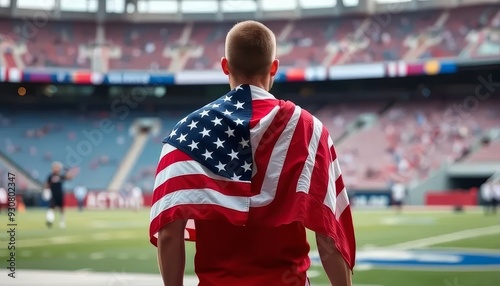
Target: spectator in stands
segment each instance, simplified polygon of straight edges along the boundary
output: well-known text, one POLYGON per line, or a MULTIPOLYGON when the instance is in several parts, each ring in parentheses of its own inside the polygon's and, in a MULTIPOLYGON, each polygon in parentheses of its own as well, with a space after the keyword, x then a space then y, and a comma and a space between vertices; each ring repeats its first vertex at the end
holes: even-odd
POLYGON ((404 184, 400 181, 398 180, 393 183, 391 187, 392 201, 392 205, 397 211, 399 214, 402 210, 402 208, 406 195, 406 188, 404 184))

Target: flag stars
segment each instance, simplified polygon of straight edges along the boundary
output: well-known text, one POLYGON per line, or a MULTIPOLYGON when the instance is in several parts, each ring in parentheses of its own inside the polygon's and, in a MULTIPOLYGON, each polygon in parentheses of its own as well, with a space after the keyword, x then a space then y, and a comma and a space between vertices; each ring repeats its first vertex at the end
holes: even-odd
POLYGON ((230 156, 232 160, 237 159, 238 159, 238 154, 240 153, 233 150, 232 149, 230 154, 227 155, 230 156))
POLYGON ((199 113, 201 117, 202 118, 206 116, 209 116, 209 110, 203 110, 203 111, 199 113))
POLYGON ((221 124, 222 118, 220 118, 216 117, 215 119, 210 122, 213 122, 214 123, 214 127, 218 125, 221 125, 222 127, 222 122, 221 124))
POLYGON ((235 90, 238 91, 239 90, 243 90, 242 86, 240 85, 238 86, 237 86, 235 90))
POLYGON ((228 127, 228 130, 223 133, 226 133, 228 136, 228 138, 233 137, 235 137, 234 133, 235 131, 235 129, 230 129, 232 128, 228 127))
POLYGON ((199 149, 198 146, 199 142, 195 142, 193 139, 190 145, 187 146, 191 148, 191 151, 194 151, 194 149, 199 149))
POLYGON ((205 160, 212 159, 214 158, 212 156, 213 152, 209 152, 207 149, 204 154, 201 155, 206 158, 205 159, 205 160))
POLYGON ((227 116, 231 116, 233 112, 231 112, 226 109, 223 113, 223 114, 227 116))
POLYGON ((223 100, 224 102, 231 101, 232 97, 233 96, 228 96, 226 95, 223 100))
POLYGON ((214 104, 213 103, 212 108, 219 108, 220 106, 220 104, 214 104))
POLYGON ((245 120, 242 120, 238 118, 239 119, 234 120, 234 121, 238 127, 238 125, 243 125, 244 121, 245 120))
POLYGON ((180 138, 175 139, 179 141, 179 143, 181 143, 188 140, 186 140, 187 134, 182 134, 178 137, 180 138))
POLYGON ((216 142, 213 143, 216 145, 217 149, 222 148, 224 148, 224 145, 222 145, 226 142, 225 141, 221 141, 219 137, 216 142))
POLYGON ((238 176, 235 174, 233 174, 233 177, 232 175, 231 180, 238 181, 239 181, 242 176, 238 176))
POLYGON ((210 136, 210 131, 212 130, 208 130, 205 128, 202 129, 204 130, 198 133, 202 135, 202 139, 203 138, 207 136, 210 136))
POLYGON ((195 128, 197 128, 197 123, 198 125, 199 121, 196 121, 192 120, 190 124, 188 126, 190 129, 191 130, 195 128))
POLYGON ((189 117, 184 117, 180 122, 180 124, 186 123, 188 118, 189 117))
POLYGON ((169 136, 169 138, 171 138, 177 135, 177 130, 179 129, 176 129, 172 130, 169 136))
POLYGON ((215 166, 218 170, 220 172, 225 171, 226 164, 221 164, 223 163, 219 161, 219 164, 215 166))
POLYGON ((241 138, 243 139, 238 143, 243 146, 242 147, 242 148, 249 147, 251 146, 249 144, 250 140, 245 140, 245 138, 241 138))
POLYGON ((252 163, 245 162, 245 163, 242 167, 245 171, 246 172, 251 171, 251 169, 252 163))
POLYGON ((242 103, 238 101, 236 102, 238 103, 234 104, 234 105, 236 109, 236 110, 243 109, 244 109, 243 104, 244 106, 244 102, 242 103))

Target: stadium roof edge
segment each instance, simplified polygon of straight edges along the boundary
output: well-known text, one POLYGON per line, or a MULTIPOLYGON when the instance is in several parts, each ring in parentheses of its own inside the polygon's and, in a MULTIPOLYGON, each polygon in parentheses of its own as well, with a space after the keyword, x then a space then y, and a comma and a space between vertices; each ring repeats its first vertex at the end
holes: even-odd
MULTIPOLYGON (((43 18, 51 20, 73 20, 104 22, 117 22, 121 21, 132 22, 162 22, 217 21, 234 21, 246 19, 268 20, 281 19, 296 19, 312 17, 349 15, 356 14, 394 14, 406 11, 412 11, 425 9, 446 8, 450 8, 468 5, 479 5, 491 3, 500 3, 500 0, 442 0, 438 1, 422 0, 407 0, 406 2, 390 3, 380 3, 374 0, 359 0, 359 5, 352 7, 347 7, 343 5, 341 0, 337 0, 338 4, 331 8, 306 9, 302 8, 298 4, 295 9, 278 11, 267 11, 262 9, 262 5, 257 5, 258 9, 256 11, 244 12, 222 12, 221 9, 215 13, 181 13, 178 11, 174 13, 139 13, 136 8, 133 13, 106 13, 106 1, 98 1, 97 12, 80 12, 62 11, 59 9, 47 10, 22 9, 14 7, 0 7, 0 18, 43 18)), ((138 0, 125 0, 126 5, 130 4, 137 5, 138 0)), ((217 0, 220 8, 222 0, 217 0)), ((16 3, 16 0, 12 0, 12 3, 16 3)), ((261 0, 254 0, 260 3, 261 0)))

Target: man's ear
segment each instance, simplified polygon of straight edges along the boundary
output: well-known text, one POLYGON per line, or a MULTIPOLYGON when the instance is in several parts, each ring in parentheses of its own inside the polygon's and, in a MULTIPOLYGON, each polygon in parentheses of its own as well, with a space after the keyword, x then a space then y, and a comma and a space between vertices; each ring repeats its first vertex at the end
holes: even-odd
POLYGON ((280 60, 276 59, 272 62, 271 67, 270 74, 273 78, 275 76, 279 68, 279 61, 280 60))
POLYGON ((223 71, 225 75, 229 75, 229 72, 228 61, 226 57, 222 57, 221 60, 221 65, 222 71, 223 71))

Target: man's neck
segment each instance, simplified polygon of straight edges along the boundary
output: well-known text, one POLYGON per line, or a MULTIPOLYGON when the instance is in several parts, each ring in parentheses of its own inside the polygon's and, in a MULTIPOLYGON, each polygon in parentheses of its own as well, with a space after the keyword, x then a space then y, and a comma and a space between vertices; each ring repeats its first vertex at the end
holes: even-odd
POLYGON ((239 86, 243 84, 247 84, 258 87, 266 91, 270 91, 269 90, 268 86, 259 80, 237 80, 233 81, 230 84, 231 89, 234 89, 239 86))

